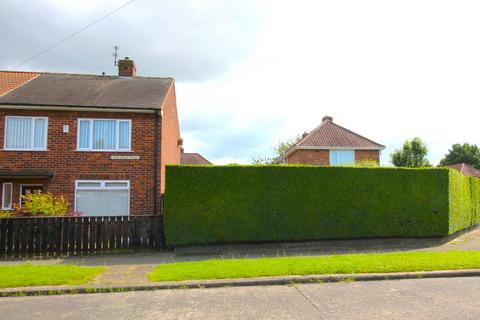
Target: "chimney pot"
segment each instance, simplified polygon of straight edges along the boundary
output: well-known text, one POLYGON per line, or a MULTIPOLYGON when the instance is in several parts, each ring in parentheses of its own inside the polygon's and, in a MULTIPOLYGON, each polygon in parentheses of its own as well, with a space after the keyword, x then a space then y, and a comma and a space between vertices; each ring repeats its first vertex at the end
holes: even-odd
POLYGON ((128 57, 125 57, 125 59, 119 60, 118 63, 118 74, 119 76, 130 77, 135 77, 136 73, 136 67, 134 61, 129 59, 128 57))
POLYGON ((330 121, 333 122, 333 117, 327 115, 322 118, 322 122, 330 121))

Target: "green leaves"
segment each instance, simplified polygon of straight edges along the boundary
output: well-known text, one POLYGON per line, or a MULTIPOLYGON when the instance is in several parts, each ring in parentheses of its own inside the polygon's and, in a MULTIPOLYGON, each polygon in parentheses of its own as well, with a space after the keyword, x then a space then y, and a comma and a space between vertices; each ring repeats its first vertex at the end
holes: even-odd
POLYGON ((452 145, 452 147, 445 156, 440 162, 440 166, 445 166, 453 164, 464 163, 468 164, 480 170, 480 150, 478 146, 473 144, 463 143, 465 144, 456 144, 452 145))
POLYGON ((427 159, 428 149, 425 143, 418 137, 414 138, 415 139, 405 141, 401 150, 396 150, 392 153, 391 158, 392 163, 397 167, 429 167, 431 166, 427 159))

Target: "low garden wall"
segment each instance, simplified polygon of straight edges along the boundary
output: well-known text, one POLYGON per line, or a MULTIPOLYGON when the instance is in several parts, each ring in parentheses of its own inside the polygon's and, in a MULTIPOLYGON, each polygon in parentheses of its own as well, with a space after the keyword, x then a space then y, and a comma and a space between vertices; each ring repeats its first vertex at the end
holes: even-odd
POLYGON ((165 215, 165 233, 167 246, 221 243, 275 241, 288 241, 385 237, 438 237, 445 236, 479 223, 480 209, 480 180, 466 177, 453 170, 442 168, 420 169, 299 166, 273 166, 168 166, 166 172, 165 215))

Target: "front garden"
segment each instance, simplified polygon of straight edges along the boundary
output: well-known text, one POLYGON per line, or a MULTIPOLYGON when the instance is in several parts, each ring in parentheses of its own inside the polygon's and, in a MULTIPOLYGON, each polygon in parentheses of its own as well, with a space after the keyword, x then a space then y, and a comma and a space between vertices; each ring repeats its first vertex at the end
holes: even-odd
POLYGON ((0 266, 0 288, 10 288, 36 286, 74 285, 82 285, 92 280, 106 269, 105 267, 84 267, 72 265, 47 265, 21 264, 23 265, 0 266))
POLYGON ((373 254, 358 254, 323 256, 246 259, 215 259, 203 261, 170 263, 157 266, 149 276, 150 281, 170 281, 243 278, 274 276, 305 275, 352 274, 367 273, 384 273, 447 270, 474 269, 480 268, 480 251, 451 251, 449 252, 408 252, 373 254))

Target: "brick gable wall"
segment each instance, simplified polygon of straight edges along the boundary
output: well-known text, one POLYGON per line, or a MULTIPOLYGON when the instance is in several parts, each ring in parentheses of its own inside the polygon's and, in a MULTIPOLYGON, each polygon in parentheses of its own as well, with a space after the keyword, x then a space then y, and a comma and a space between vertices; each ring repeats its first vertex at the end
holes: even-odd
MULTIPOLYGON (((176 103, 175 87, 173 83, 168 93, 163 107, 162 128, 161 127, 162 132, 161 151, 162 149, 161 158, 161 176, 165 177, 165 165, 170 164, 180 164, 181 145, 179 145, 180 133, 176 103)), ((160 185, 161 191, 165 191, 165 179, 162 179, 160 185)))
MULTIPOLYGON (((290 154, 287 159, 287 162, 291 164, 297 163, 301 164, 324 165, 330 165, 330 159, 329 150, 319 150, 303 149, 299 149, 290 154)), ((375 162, 380 163, 380 152, 377 150, 355 150, 355 161, 372 160, 377 161, 375 162)))

